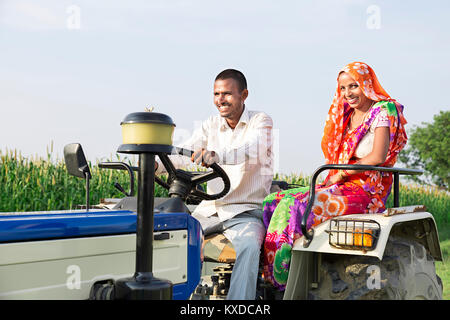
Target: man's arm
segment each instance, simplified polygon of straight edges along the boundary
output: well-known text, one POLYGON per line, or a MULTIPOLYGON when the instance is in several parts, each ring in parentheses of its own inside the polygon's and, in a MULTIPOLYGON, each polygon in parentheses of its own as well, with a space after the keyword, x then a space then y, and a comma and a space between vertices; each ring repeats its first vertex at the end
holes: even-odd
POLYGON ((225 148, 221 150, 214 150, 217 155, 219 163, 228 165, 239 164, 247 161, 251 164, 255 164, 263 158, 268 156, 267 152, 272 149, 272 136, 273 122, 270 116, 263 113, 255 115, 254 123, 251 124, 250 132, 248 136, 241 146, 236 148, 225 148))

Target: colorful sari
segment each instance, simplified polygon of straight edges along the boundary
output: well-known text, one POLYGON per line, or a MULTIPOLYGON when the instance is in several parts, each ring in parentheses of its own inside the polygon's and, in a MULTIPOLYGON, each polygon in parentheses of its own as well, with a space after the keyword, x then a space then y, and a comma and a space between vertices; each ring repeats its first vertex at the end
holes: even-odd
MULTIPOLYGON (((327 164, 351 164, 356 162, 352 158, 358 144, 368 131, 373 121, 383 108, 387 111, 389 122, 390 140, 388 153, 385 161, 382 166, 392 167, 395 163, 399 152, 405 146, 407 138, 404 126, 406 122, 403 116, 403 106, 390 97, 380 85, 374 72, 368 65, 360 62, 353 62, 341 70, 350 74, 369 99, 378 102, 370 108, 367 117, 360 126, 350 131, 345 130, 353 110, 343 100, 338 87, 329 111, 322 140, 322 148, 327 164)), ((264 214, 263 218, 267 231, 264 247, 264 278, 280 290, 284 290, 287 282, 293 242, 302 236, 301 223, 309 198, 309 187, 300 187, 271 194, 266 197, 263 203, 264 214)), ((343 181, 324 187, 329 178, 338 171, 331 169, 323 184, 316 187, 316 194, 313 206, 307 222, 307 230, 333 217, 350 214, 373 213, 384 212, 386 200, 390 193, 392 181, 392 174, 371 171, 361 172, 349 176, 343 181)))

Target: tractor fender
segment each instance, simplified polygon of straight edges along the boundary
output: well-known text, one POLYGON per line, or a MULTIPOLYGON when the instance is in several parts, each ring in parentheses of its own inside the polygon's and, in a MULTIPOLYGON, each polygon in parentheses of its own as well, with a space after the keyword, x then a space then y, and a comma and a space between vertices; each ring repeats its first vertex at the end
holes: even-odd
POLYGON ((436 261, 442 261, 442 256, 436 224, 432 214, 424 211, 417 212, 409 212, 408 207, 396 208, 399 212, 388 215, 387 212, 375 214, 355 214, 338 217, 334 219, 353 219, 370 221, 375 221, 381 226, 375 248, 367 251, 355 249, 346 249, 333 247, 329 242, 329 231, 330 221, 326 221, 314 228, 314 237, 308 245, 303 236, 296 240, 292 248, 293 254, 295 251, 340 254, 349 255, 363 255, 376 257, 380 260, 382 260, 386 245, 391 235, 401 236, 405 238, 417 241, 423 245, 434 259, 436 261))

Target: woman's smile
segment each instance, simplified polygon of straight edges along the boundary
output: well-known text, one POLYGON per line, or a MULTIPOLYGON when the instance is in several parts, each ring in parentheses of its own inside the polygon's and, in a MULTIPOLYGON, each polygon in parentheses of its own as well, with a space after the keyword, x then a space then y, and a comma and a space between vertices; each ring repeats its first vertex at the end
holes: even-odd
POLYGON ((357 105, 359 101, 359 98, 357 97, 346 97, 345 99, 349 105, 357 105))
POLYGON ((346 72, 342 72, 338 78, 339 89, 344 99, 349 105, 350 107, 364 111, 369 108, 372 101, 365 96, 358 83, 346 72))

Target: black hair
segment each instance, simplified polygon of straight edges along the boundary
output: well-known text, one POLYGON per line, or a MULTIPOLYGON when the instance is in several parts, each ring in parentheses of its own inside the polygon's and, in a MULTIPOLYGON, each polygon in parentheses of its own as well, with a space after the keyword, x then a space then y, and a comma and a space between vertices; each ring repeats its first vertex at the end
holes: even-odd
POLYGON ((220 80, 230 79, 230 78, 235 80, 238 84, 240 92, 241 92, 245 89, 247 89, 247 82, 245 77, 243 73, 237 70, 233 69, 226 69, 218 74, 215 79, 215 81, 220 80))

